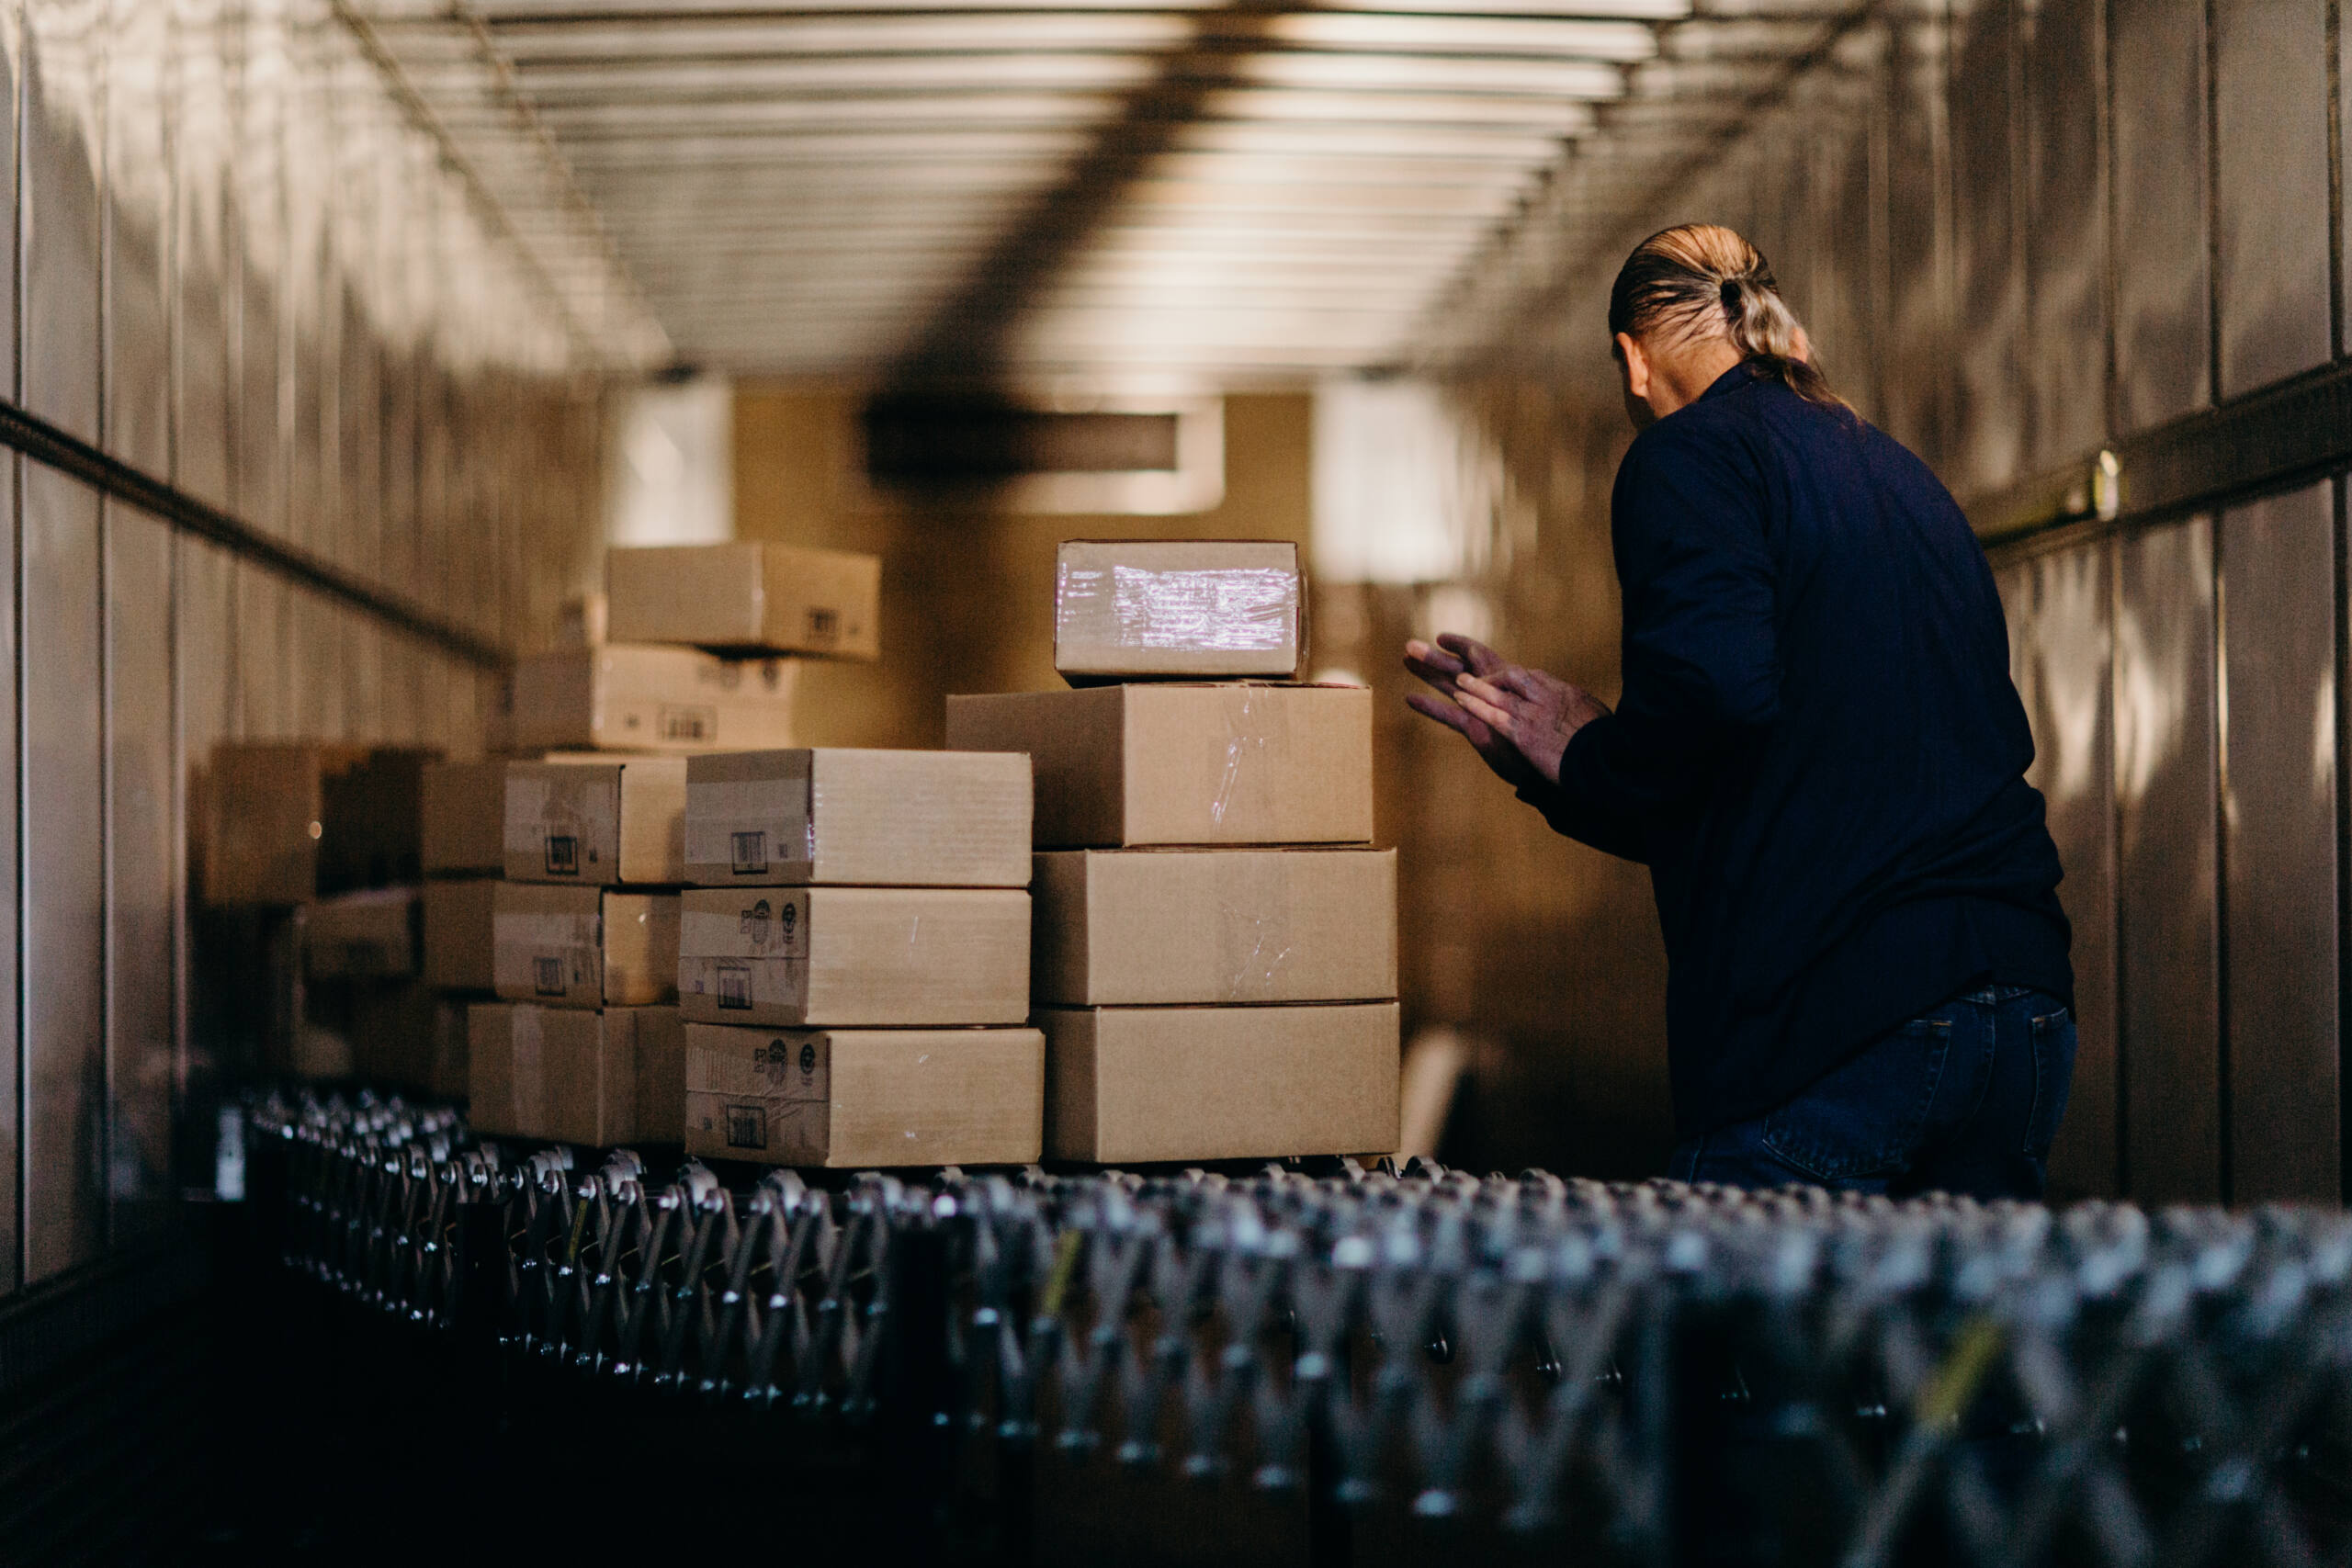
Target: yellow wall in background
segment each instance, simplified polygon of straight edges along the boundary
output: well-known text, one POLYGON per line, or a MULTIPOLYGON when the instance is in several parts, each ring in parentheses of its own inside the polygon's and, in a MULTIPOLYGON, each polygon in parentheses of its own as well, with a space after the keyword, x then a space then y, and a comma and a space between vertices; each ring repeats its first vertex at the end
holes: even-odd
POLYGON ((803 679, 805 733, 810 744, 929 747, 941 743, 946 694, 1058 687, 1051 658, 1055 551, 1062 539, 1178 536, 1307 540, 1311 399, 1304 394, 1231 396, 1225 403, 1226 493, 1216 511, 1180 517, 1014 514, 866 501, 855 478, 859 393, 747 381, 736 389, 734 456, 737 536, 866 551, 883 556, 882 661, 874 665, 813 663, 803 679))

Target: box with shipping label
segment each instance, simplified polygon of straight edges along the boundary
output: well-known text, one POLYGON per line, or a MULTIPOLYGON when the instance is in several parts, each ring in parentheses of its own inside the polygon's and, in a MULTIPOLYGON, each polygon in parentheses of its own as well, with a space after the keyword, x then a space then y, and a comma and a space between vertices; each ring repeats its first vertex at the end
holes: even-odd
POLYGON ((1028 883, 1033 799, 1028 758, 1010 753, 835 749, 806 749, 703 756, 688 760, 684 837, 685 878, 703 886, 810 884, 1018 887, 1028 883))
POLYGON ((423 870, 427 877, 500 875, 503 867, 504 761, 434 764, 424 771, 421 781, 423 870))
POLYGON ((493 988, 502 998, 571 1008, 654 1006, 674 1002, 678 970, 680 916, 678 895, 518 883, 496 884, 493 919, 493 988))
POLYGON ((684 880, 683 838, 686 765, 684 758, 648 758, 621 761, 517 761, 507 764, 503 818, 504 873, 509 880, 583 885, 640 884, 673 885, 684 880))
POLYGON ((1038 853, 1033 881, 1033 996, 1040 1005, 1080 1006, 1270 1003, 1393 999, 1397 994, 1396 852, 1355 849, 1070 851, 1038 853))
POLYGON ((1061 544, 1056 569, 1055 668, 1075 685, 1130 679, 1294 678, 1304 660, 1304 595, 1296 545, 1286 542, 1156 540, 1118 542, 1074 540, 1061 544))
POLYGON ((783 887, 687 891, 682 897, 679 975, 680 1005, 689 1021, 797 1027, 842 1025, 975 1025, 1022 1022, 1028 1012, 1030 906, 1026 891, 989 889, 783 887))
POLYGON ((205 901, 215 906, 293 906, 324 894, 414 882, 421 876, 422 774, 439 753, 424 749, 290 742, 220 744, 196 785, 195 818, 200 826, 197 870, 205 901))
POLYGON ((857 1030, 775 1031, 686 1024, 686 1151, 692 1155, 786 1165, 837 1168, 1026 1164, 1040 1157, 1043 1111, 1044 1040, 1035 1029, 857 1030))
POLYGON ((878 657, 879 558, 865 554, 745 541, 713 545, 618 548, 608 553, 608 632, 615 641, 691 645, 729 650, 789 653, 868 660, 878 657))
POLYGON ((1159 683, 1052 692, 949 696, 945 734, 951 750, 1028 752, 1035 768, 1035 841, 1038 848, 1369 842, 1373 835, 1371 693, 1363 688, 1330 685, 1159 683))
POLYGON ((1399 1127, 1400 1017, 1397 1003, 1219 1008, 1120 1008, 1041 1010, 1036 1019, 1047 1039, 1047 1153, 1059 1160, 1137 1163, 1373 1152, 1394 1149, 1399 1127))
POLYGON ((789 746, 793 740, 793 710, 799 667, 791 659, 724 660, 695 649, 616 643, 531 656, 517 661, 513 677, 513 745, 521 750, 594 750, 680 753, 789 746))
POLYGON ((307 973, 320 978, 393 978, 417 975, 421 950, 418 890, 413 886, 346 893, 317 901, 303 909, 303 948, 307 973))
POLYGON ((684 1142, 685 1120, 685 1054, 683 1019, 675 1007, 654 1007, 635 1010, 637 1023, 636 1048, 636 1140, 645 1144, 677 1145, 684 1142))
POLYGON ((475 1003, 469 1010, 469 1126, 479 1134, 604 1147, 637 1139, 639 1041, 678 1028, 674 1008, 618 1008, 597 1011, 542 1008, 529 1003, 475 1003))
POLYGON ((489 992, 494 988, 492 911, 498 882, 493 878, 428 881, 423 890, 424 975, 428 987, 452 992, 489 992))

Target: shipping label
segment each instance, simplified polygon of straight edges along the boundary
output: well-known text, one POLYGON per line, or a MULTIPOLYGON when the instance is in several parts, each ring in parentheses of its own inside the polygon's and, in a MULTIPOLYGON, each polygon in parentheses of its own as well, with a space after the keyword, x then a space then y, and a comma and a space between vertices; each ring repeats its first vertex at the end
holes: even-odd
POLYGON ((767 1023, 796 1024, 803 1021, 807 1011, 809 965, 806 958, 682 957, 680 964, 680 1000, 693 1017, 710 1017, 718 1021, 751 1024, 767 1023))
POLYGON ((737 877, 760 877, 813 864, 817 844, 809 780, 806 775, 752 780, 689 781, 684 829, 684 858, 696 879, 712 884, 737 877))
POLYGON ((599 915, 514 911, 499 911, 493 918, 493 984, 502 995, 521 998, 595 1002, 602 993, 602 924, 599 915))
POLYGON ((602 880, 617 847, 618 789, 616 770, 561 764, 543 769, 513 771, 506 784, 503 840, 512 875, 538 874, 552 879, 602 880))
POLYGON ((689 906, 681 914, 680 953, 687 956, 805 960, 810 953, 806 894, 789 889, 760 894, 747 889, 720 911, 689 906))

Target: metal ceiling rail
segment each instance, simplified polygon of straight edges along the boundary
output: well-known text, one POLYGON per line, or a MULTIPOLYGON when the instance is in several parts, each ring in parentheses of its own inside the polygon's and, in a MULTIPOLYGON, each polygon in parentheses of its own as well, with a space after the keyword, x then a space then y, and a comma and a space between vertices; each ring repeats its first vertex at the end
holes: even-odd
MULTIPOLYGON (((519 99, 501 104, 505 139, 462 138, 449 128, 444 109, 413 77, 413 62, 386 42, 366 10, 353 0, 328 0, 333 15, 355 39, 404 114, 430 139, 492 231, 505 237, 521 264, 553 303, 583 357, 601 364, 627 366, 652 362, 667 354, 666 338, 603 242, 592 210, 519 99), (514 178, 492 179, 487 168, 514 172, 517 135, 530 148, 526 180, 548 193, 537 199, 514 178)), ((485 95, 501 91, 487 47, 472 62, 473 85, 485 95)), ((464 22, 459 0, 449 0, 451 18, 471 48, 479 38, 464 22)))

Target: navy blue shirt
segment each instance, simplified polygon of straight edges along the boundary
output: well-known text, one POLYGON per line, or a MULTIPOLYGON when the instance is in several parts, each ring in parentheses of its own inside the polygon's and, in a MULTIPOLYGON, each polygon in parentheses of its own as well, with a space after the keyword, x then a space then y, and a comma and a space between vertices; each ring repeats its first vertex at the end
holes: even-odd
POLYGON ((2030 986, 2071 999, 2070 931, 2054 892, 2062 873, 2039 793, 2023 777, 2034 753, 2028 721, 2008 671, 2006 625, 1986 560, 1958 506, 1924 464, 1898 443, 1847 412, 1805 401, 1777 378, 1743 365, 1640 434, 1623 461, 1612 499, 1612 542, 1623 602, 1623 694, 1616 712, 1578 730, 1564 754, 1559 784, 1521 791, 1562 833, 1649 866, 1669 961, 1668 1019, 1677 1132, 1686 1137, 1768 1111, 1885 1032, 1985 981, 2030 986))

